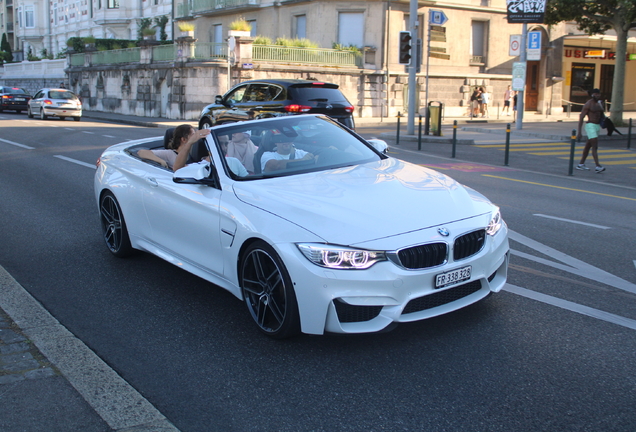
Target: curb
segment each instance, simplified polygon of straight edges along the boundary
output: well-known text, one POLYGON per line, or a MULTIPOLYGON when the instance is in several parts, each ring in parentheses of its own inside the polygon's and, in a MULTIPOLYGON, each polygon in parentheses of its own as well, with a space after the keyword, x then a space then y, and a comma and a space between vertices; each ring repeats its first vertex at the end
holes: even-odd
POLYGON ((79 339, 65 328, 0 265, 0 306, 44 356, 68 381, 99 416, 115 431, 155 432, 157 431, 178 432, 177 428, 146 399, 112 369, 79 339))

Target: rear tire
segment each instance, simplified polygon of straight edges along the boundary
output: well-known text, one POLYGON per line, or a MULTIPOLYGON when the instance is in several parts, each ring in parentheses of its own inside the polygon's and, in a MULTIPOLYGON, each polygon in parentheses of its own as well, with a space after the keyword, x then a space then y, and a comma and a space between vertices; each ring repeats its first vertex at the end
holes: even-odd
POLYGON ((41 120, 45 120, 49 117, 44 113, 44 109, 42 108, 41 107, 40 114, 40 118, 41 120))
POLYGON ((106 191, 100 199, 100 218, 104 240, 108 248, 113 255, 123 258, 132 254, 133 250, 127 230, 127 228, 121 208, 113 193, 106 191))
POLYGON ((28 118, 33 118, 33 116, 30 106, 27 110, 27 114, 28 118))
POLYGON ((65 119, 65 117, 59 117, 59 120, 64 121, 65 119))
POLYGON ((78 122, 81 120, 81 117, 74 117, 74 120, 78 122))

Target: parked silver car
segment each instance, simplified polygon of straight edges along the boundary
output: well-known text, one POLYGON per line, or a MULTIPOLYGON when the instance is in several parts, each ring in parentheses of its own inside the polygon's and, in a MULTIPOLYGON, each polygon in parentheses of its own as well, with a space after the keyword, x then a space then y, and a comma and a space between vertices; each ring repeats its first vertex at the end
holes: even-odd
POLYGON ((63 120, 67 117, 73 117, 75 121, 80 121, 82 114, 82 104, 78 96, 74 93, 66 89, 55 88, 51 89, 45 88, 38 91, 29 102, 28 107, 28 117, 31 118, 38 115, 43 121, 50 116, 54 116, 63 120))

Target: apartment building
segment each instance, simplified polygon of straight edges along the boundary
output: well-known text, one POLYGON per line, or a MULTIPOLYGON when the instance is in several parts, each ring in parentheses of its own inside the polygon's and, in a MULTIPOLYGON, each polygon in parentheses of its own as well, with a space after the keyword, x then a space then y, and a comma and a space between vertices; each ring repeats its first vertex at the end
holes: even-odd
POLYGON ((172 0, 138 0, 134 1, 102 0, 0 0, 0 12, 3 16, 0 20, 3 26, 0 32, 6 33, 13 50, 15 60, 26 59, 29 49, 33 55, 41 57, 44 49, 49 54, 56 55, 64 50, 68 39, 76 36, 83 37, 91 35, 98 38, 137 39, 138 22, 139 18, 152 18, 166 15, 171 19, 166 29, 168 38, 172 40, 172 0))

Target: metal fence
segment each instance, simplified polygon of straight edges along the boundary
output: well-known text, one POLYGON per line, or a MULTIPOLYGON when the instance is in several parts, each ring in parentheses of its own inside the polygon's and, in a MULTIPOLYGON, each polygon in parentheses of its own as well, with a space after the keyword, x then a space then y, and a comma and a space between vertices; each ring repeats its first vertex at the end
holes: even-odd
POLYGON ((72 54, 71 57, 70 62, 71 66, 83 66, 85 62, 85 54, 83 53, 79 53, 77 54, 72 54))
POLYGON ((161 45, 152 47, 152 61, 173 61, 176 56, 176 45, 172 44, 168 45, 161 45))
POLYGON ((237 7, 246 6, 251 6, 260 4, 260 0, 188 0, 177 5, 177 17, 186 17, 190 16, 194 13, 208 12, 213 10, 237 7))
POLYGON ((198 60, 215 59, 227 59, 228 48, 227 43, 200 43, 195 43, 194 58, 198 60))
MULTIPOLYGON (((254 61, 330 65, 328 66, 362 67, 362 57, 351 51, 319 48, 307 48, 261 45, 252 45, 252 57, 254 61)), ((152 46, 152 62, 175 61, 181 58, 193 58, 197 60, 222 60, 228 58, 228 48, 227 43, 201 43, 197 42, 191 48, 191 52, 185 53, 179 51, 176 44, 152 46)), ((91 54, 91 64, 111 64, 140 62, 141 48, 129 48, 127 49, 100 51, 91 54)), ((71 66, 83 66, 85 62, 85 53, 71 54, 71 66)))
POLYGON ((253 45, 252 55, 254 60, 260 61, 281 62, 316 64, 342 66, 360 66, 362 57, 351 51, 316 48, 310 48, 290 47, 266 45, 253 45))
POLYGON ((140 57, 141 49, 139 48, 129 48, 127 49, 113 50, 99 51, 92 54, 91 60, 92 64, 105 64, 128 63, 140 62, 141 56, 140 57))

